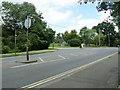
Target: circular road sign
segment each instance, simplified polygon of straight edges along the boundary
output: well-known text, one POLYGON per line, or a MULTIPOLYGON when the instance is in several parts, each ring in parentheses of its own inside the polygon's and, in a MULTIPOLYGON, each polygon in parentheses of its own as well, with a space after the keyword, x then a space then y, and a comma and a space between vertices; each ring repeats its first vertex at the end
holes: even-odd
POLYGON ((27 17, 27 19, 26 19, 24 24, 27 29, 30 28, 31 24, 31 19, 27 17))

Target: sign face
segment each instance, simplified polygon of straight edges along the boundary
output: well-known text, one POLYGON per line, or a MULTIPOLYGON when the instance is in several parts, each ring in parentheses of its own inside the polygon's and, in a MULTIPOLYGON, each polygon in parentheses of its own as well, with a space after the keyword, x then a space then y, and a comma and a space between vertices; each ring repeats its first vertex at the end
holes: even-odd
POLYGON ((27 29, 30 28, 31 24, 31 19, 27 17, 27 19, 26 19, 24 24, 27 29))

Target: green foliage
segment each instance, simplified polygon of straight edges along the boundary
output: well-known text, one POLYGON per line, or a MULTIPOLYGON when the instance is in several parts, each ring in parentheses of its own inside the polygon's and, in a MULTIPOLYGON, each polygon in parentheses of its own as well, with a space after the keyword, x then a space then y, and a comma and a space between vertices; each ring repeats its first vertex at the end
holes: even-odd
POLYGON ((90 47, 96 47, 96 45, 94 44, 90 44, 90 47))
POLYGON ((65 41, 68 43, 69 40, 74 39, 80 39, 79 35, 78 35, 76 30, 71 30, 70 34, 68 31, 65 31, 65 34, 64 32, 62 36, 64 40, 65 41))
POLYGON ((10 49, 9 46, 3 46, 2 49, 2 53, 9 53, 10 49))
POLYGON ((97 35, 96 35, 94 40, 96 45, 98 46, 99 44, 99 37, 100 39, 100 45, 104 45, 105 41, 105 35, 101 33, 97 35))
MULTIPOLYGON (((98 34, 100 33, 104 35, 105 37, 104 38, 104 42, 106 43, 103 43, 109 46, 109 39, 110 41, 110 46, 114 46, 115 45, 111 42, 115 42, 114 41, 116 37, 116 33, 115 28, 113 24, 114 23, 107 22, 104 22, 100 23, 96 26, 92 27, 95 29, 96 29, 98 34)), ((101 37, 103 38, 102 35, 101 37)))
MULTIPOLYGON (((112 20, 116 25, 116 27, 117 25, 119 30, 118 34, 120 31, 120 1, 118 2, 103 2, 98 4, 97 9, 99 11, 105 11, 109 10, 112 12, 110 13, 113 18, 112 20)), ((111 45, 111 46, 115 46, 120 45, 119 41, 120 43, 120 39, 118 35, 116 37, 116 35, 113 31, 111 36, 110 34, 110 39, 111 43, 110 41, 111 45)), ((107 35, 106 39, 108 37, 107 35)), ((111 27, 110 28, 111 30, 111 27)), ((107 42, 107 39, 106 40, 107 42)))
POLYGON ((26 51, 26 44, 22 43, 18 43, 17 46, 18 50, 22 52, 25 51, 26 51))
POLYGON ((68 44, 73 47, 76 47, 80 45, 80 40, 78 39, 70 39, 72 40, 68 40, 68 44))
POLYGON ((82 42, 87 43, 94 43, 94 39, 96 34, 96 30, 94 29, 88 29, 87 27, 83 27, 82 29, 81 27, 79 34, 82 42))
POLYGON ((111 10, 112 11, 111 14, 113 16, 120 16, 120 1, 118 2, 104 2, 98 3, 97 10, 100 11, 104 11, 111 10))
POLYGON ((60 43, 64 42, 63 37, 62 38, 61 33, 58 33, 56 37, 55 38, 55 43, 60 43))
POLYGON ((62 36, 65 42, 69 42, 68 41, 70 38, 69 39, 70 35, 69 37, 69 32, 67 31, 65 31, 62 36))
POLYGON ((24 22, 27 16, 33 17, 31 19, 31 26, 28 31, 29 35, 28 37, 29 39, 28 43, 29 49, 29 50, 33 50, 46 49, 50 46, 48 45, 53 42, 55 35, 55 31, 54 31, 49 27, 47 27, 47 23, 44 21, 43 20, 42 13, 37 13, 36 10, 35 6, 33 4, 26 2, 20 4, 16 4, 9 2, 3 1, 2 4, 2 16, 3 22, 4 22, 2 26, 3 30, 2 31, 3 35, 2 36, 3 46, 6 45, 10 47, 11 51, 14 51, 15 47, 15 29, 16 31, 17 37, 16 35, 17 45, 18 51, 25 51, 26 49, 26 28, 24 26, 24 22))
POLYGON ((102 2, 98 4, 97 9, 99 11, 105 11, 110 10, 112 12, 110 13, 113 18, 114 23, 118 26, 118 27, 120 31, 120 1, 118 2, 102 2))

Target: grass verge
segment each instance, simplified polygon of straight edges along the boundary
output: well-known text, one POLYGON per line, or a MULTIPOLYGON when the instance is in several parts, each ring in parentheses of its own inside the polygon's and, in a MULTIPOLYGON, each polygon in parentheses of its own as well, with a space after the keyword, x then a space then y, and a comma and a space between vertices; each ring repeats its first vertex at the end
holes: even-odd
MULTIPOLYGON (((49 49, 41 50, 29 51, 29 53, 30 55, 43 53, 52 52, 56 51, 58 49, 54 49, 50 48, 49 49)), ((13 53, 1 54, 0 56, 5 57, 17 56, 26 55, 26 52, 17 52, 15 56, 15 53, 13 53)))

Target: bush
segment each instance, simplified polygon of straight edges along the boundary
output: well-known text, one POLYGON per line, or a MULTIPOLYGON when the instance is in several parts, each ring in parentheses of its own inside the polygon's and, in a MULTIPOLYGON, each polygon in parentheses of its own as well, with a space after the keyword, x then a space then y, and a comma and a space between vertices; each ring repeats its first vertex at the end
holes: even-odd
POLYGON ((73 47, 76 47, 80 45, 80 40, 78 39, 70 39, 72 40, 68 40, 68 44, 73 47))
POLYGON ((2 51, 2 53, 8 53, 10 51, 10 47, 8 46, 3 46, 2 51))
POLYGON ((96 47, 95 44, 90 44, 90 47, 96 47))
POLYGON ((49 45, 49 43, 47 41, 43 40, 41 40, 41 45, 40 49, 48 49, 49 45))
POLYGON ((23 43, 17 43, 17 50, 22 52, 25 51, 26 51, 26 45, 23 43))

